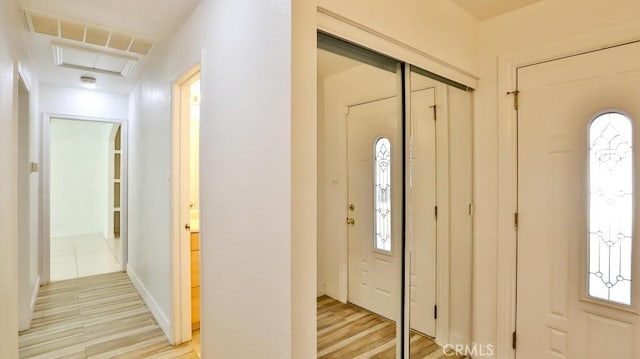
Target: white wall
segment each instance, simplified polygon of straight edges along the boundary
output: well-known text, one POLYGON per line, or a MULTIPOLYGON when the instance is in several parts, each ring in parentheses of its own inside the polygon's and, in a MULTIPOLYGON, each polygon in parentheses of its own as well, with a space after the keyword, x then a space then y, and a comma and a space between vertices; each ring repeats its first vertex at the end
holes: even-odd
POLYGON ((111 183, 109 176, 110 135, 114 125, 109 123, 52 119, 50 138, 51 152, 50 183, 51 223, 50 232, 52 237, 71 236, 98 233, 106 235, 109 231, 107 227, 107 221, 110 211, 108 204, 108 187, 111 183))
MULTIPOLYGON (((509 223, 515 210, 508 204, 499 205, 498 198, 506 193, 499 186, 499 156, 509 156, 509 148, 499 149, 498 144, 502 139, 498 109, 498 98, 506 95, 498 91, 498 70, 504 70, 497 67, 499 57, 525 51, 536 57, 541 47, 554 46, 556 50, 590 45, 579 37, 621 33, 619 40, 627 40, 631 37, 639 38, 640 32, 637 15, 640 11, 640 2, 633 0, 618 0, 606 2, 595 0, 546 0, 515 12, 484 22, 480 29, 480 46, 479 73, 481 78, 475 99, 474 152, 475 209, 474 230, 474 302, 473 337, 477 343, 496 344, 498 326, 505 323, 496 323, 499 287, 498 280, 498 220, 509 223)), ((498 357, 506 357, 511 350, 498 352, 498 357)), ((511 298, 501 298, 507 302, 511 298)))
POLYGON ((130 96, 130 154, 129 167, 130 171, 129 194, 129 257, 127 270, 132 278, 138 278, 150 298, 147 303, 154 313, 159 323, 171 339, 169 320, 172 316, 172 278, 171 235, 172 231, 171 214, 171 129, 170 116, 171 112, 170 79, 173 75, 166 75, 164 84, 149 80, 155 77, 152 70, 145 75, 140 84, 130 96))
POLYGON ((216 37, 206 45, 206 59, 203 65, 201 139, 201 191, 202 269, 207 285, 202 285, 203 315, 202 344, 206 352, 223 358, 293 358, 295 322, 305 317, 293 318, 292 278, 295 270, 292 265, 292 189, 292 138, 291 1, 235 1, 212 2, 209 11, 211 33, 229 35, 216 37), (230 30, 239 25, 238 31, 230 30))
MULTIPOLYGON (((17 216, 17 178, 16 165, 17 129, 14 114, 15 91, 13 55, 14 51, 9 42, 8 26, 0 26, 0 89, 0 143, 2 147, 0 154, 0 170, 6 178, 6 185, 0 187, 0 225, 5 231, 6 240, 0 241, 0 279, 1 291, 7 294, 0 298, 0 306, 3 312, 3 319, 0 323, 0 353, 7 357, 17 357, 18 303, 17 216)), ((0 18, 0 24, 6 24, 7 16, 2 16, 6 13, 11 13, 11 9, 4 2, 0 18)))
MULTIPOLYGON (((196 11, 169 43, 162 44, 157 55, 159 59, 143 76, 135 90, 131 93, 129 113, 130 122, 129 133, 130 142, 129 173, 129 248, 128 272, 144 293, 143 297, 168 337, 173 340, 172 328, 173 308, 172 293, 174 277, 172 271, 172 182, 172 113, 171 100, 172 82, 200 62, 202 42, 207 38, 208 31, 204 30, 209 14, 196 11)), ((205 287, 204 270, 201 276, 201 289, 205 287)), ((204 235, 201 228, 201 239, 204 245, 204 235)), ((203 316, 207 305, 202 305, 203 316)), ((205 135, 200 129, 201 139, 205 135)), ((200 324, 204 327, 204 317, 200 324)))
MULTIPOLYGON (((29 317, 30 308, 19 307, 18 303, 28 299, 31 293, 27 291, 19 291, 19 281, 21 288, 27 288, 37 281, 37 256, 33 256, 38 247, 30 240, 29 246, 22 247, 22 251, 18 252, 17 235, 18 208, 17 203, 17 161, 18 107, 17 62, 21 64, 27 81, 32 87, 37 86, 37 80, 31 71, 31 64, 26 50, 21 42, 24 34, 17 29, 22 28, 21 18, 16 3, 8 0, 2 0, 0 4, 0 172, 4 177, 3 186, 0 186, 0 226, 3 230, 2 239, 0 243, 0 292, 4 293, 0 298, 1 317, 0 324, 0 358, 18 358, 18 316, 22 319, 29 317)), ((32 93, 31 113, 37 113, 37 91, 32 93)), ((37 126, 30 126, 32 135, 36 135, 38 130, 37 126)), ((31 155, 37 152, 34 144, 30 142, 31 155)), ((30 206, 30 210, 36 211, 38 207, 30 206)), ((31 182, 30 187, 38 185, 31 182)), ((32 227, 29 234, 34 233, 32 227)), ((31 159, 37 160, 36 156, 31 159)))
POLYGON ((127 120, 129 108, 128 101, 128 96, 98 91, 61 87, 52 85, 40 84, 40 112, 56 115, 63 115, 87 118, 113 119, 122 120, 127 120))
POLYGON ((200 52, 203 47, 207 54, 202 62, 201 155, 201 246, 202 344, 203 356, 284 358, 292 356, 291 187, 291 9, 287 2, 265 1, 225 2, 203 1, 183 27, 160 54, 161 59, 145 75, 132 96, 131 152, 130 265, 165 317, 171 317, 171 245, 171 146, 171 82, 201 60, 200 52))

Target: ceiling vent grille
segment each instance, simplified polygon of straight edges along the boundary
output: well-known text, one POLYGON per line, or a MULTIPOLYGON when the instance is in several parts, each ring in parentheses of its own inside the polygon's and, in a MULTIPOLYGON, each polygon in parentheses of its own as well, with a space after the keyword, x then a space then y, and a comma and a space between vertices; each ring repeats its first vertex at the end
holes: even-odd
POLYGON ((28 9, 23 9, 28 29, 32 32, 83 43, 127 52, 134 54, 147 56, 157 41, 155 40, 100 27, 73 20, 65 19, 52 15, 43 13, 28 9))

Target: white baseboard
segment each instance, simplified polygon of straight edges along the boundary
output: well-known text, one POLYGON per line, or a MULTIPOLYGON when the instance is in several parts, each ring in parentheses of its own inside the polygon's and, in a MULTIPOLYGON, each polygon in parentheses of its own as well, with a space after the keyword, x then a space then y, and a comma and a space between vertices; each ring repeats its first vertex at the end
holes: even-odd
POLYGON ((34 310, 36 301, 39 293, 40 285, 41 285, 40 281, 41 279, 39 274, 36 278, 33 290, 32 291, 32 295, 30 305, 30 307, 32 315, 34 310))
POLYGON ((327 294, 326 291, 326 282, 322 282, 324 283, 318 283, 317 286, 317 291, 316 296, 319 297, 327 294))
POLYGON ((19 331, 23 331, 29 329, 31 325, 31 322, 33 317, 36 300, 39 293, 40 284, 40 278, 39 274, 36 278, 34 286, 32 289, 32 292, 29 305, 29 309, 28 316, 22 324, 20 322, 19 331))
POLYGON ((148 307, 166 336, 170 343, 173 344, 173 337, 171 333, 170 323, 167 317, 160 308, 154 298, 153 298, 130 265, 127 265, 127 272, 129 277, 140 295, 145 303, 148 307))
POLYGON ((473 345, 470 340, 457 333, 451 332, 449 334, 449 344, 458 345, 473 345))

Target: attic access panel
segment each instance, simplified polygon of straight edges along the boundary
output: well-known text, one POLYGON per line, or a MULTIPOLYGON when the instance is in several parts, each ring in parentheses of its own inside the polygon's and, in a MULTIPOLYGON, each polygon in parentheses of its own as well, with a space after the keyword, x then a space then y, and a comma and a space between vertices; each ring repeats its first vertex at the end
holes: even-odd
POLYGON ((100 51, 95 49, 69 45, 64 43, 54 42, 52 45, 53 58, 55 65, 76 69, 85 70, 102 73, 120 76, 127 76, 139 60, 135 57, 100 51))

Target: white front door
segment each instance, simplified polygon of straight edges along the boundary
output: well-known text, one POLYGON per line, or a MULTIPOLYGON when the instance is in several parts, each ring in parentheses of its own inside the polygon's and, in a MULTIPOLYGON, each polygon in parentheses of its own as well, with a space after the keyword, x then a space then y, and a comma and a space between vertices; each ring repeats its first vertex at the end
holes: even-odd
POLYGON ((518 359, 568 358, 575 359, 627 359, 640 358, 640 295, 637 283, 640 279, 638 228, 637 178, 640 154, 637 150, 640 133, 640 44, 632 44, 519 69, 518 156, 518 205, 517 344, 516 355, 518 359), (624 115, 630 119, 631 125, 625 125, 624 115), (597 119, 602 113, 613 113, 604 117, 597 119))
POLYGON ((349 272, 348 277, 349 301, 392 320, 398 320, 400 309, 400 274, 402 233, 401 229, 403 184, 402 183, 402 130, 398 110, 399 106, 397 97, 385 99, 349 107, 347 118, 348 184, 348 227, 349 272))
POLYGON ((409 191, 408 218, 407 224, 410 244, 410 274, 410 328, 435 338, 436 330, 435 308, 436 302, 436 217, 435 213, 436 199, 436 122, 434 117, 435 95, 434 87, 411 92, 410 145, 411 151, 409 191))

